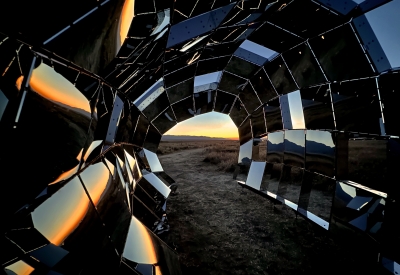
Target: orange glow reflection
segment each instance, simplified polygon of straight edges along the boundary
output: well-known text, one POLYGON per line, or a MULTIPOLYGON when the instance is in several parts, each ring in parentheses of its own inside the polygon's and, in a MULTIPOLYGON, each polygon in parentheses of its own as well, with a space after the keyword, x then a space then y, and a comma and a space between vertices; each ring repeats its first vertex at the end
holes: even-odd
MULTIPOLYGON (((81 109, 89 113, 90 115, 91 111, 90 106, 88 101, 82 93, 70 82, 52 68, 42 63, 37 68, 32 71, 32 75, 29 83, 32 90, 36 92, 42 96, 48 99, 64 105, 68 105, 69 107, 81 109)), ((22 80, 18 79, 16 85, 20 87, 22 80)))
MULTIPOLYGON (((73 168, 63 173, 54 181, 48 184, 51 185, 57 183, 63 180, 65 180, 69 178, 77 172, 79 167, 79 164, 73 168)), ((80 163, 80 160, 82 156, 83 149, 82 149, 76 158, 80 163)))
POLYGON ((101 162, 96 164, 89 166, 85 171, 81 173, 81 178, 95 206, 97 205, 105 189, 110 178, 110 173, 106 166, 101 162))
POLYGON ((35 228, 42 234, 52 243, 56 245, 61 245, 66 238, 71 234, 84 218, 88 210, 89 200, 78 178, 76 177, 68 183, 55 194, 48 199, 32 212, 32 217, 35 228))
POLYGON ((134 217, 132 217, 127 239, 123 255, 127 259, 133 261, 137 263, 148 264, 155 264, 158 262, 156 252, 154 248, 155 244, 153 243, 152 238, 146 227, 142 224, 134 217))
POLYGON ((34 270, 34 268, 24 262, 20 260, 20 261, 13 263, 15 264, 10 265, 5 268, 6 270, 10 270, 14 272, 15 274, 20 275, 27 275, 31 274, 34 270))
POLYGON ((125 0, 124 6, 123 6, 119 23, 119 36, 117 36, 117 53, 124 42, 126 38, 131 24, 134 17, 134 8, 135 0, 125 0))

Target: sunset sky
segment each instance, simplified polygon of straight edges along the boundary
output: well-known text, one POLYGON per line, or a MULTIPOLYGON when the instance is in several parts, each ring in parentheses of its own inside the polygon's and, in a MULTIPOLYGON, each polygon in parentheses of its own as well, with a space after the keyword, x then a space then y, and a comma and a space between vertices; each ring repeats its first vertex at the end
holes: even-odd
POLYGON ((221 113, 214 112, 210 112, 205 114, 199 115, 187 120, 177 124, 177 125, 167 132, 166 131, 165 135, 182 135, 201 136, 218 137, 227 138, 231 138, 238 139, 238 132, 237 128, 229 116, 221 113))

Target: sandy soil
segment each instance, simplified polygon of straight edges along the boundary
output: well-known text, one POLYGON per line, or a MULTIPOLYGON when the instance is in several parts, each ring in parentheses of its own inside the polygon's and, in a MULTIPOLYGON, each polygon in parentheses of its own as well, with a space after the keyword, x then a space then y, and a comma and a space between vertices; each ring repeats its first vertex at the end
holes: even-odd
POLYGON ((369 245, 361 238, 355 238, 353 233, 340 232, 340 235, 329 233, 295 215, 292 210, 284 206, 275 206, 272 202, 249 190, 241 187, 232 178, 232 174, 217 171, 214 165, 203 162, 205 149, 193 149, 160 156, 160 159, 165 171, 177 181, 179 194, 168 199, 168 214, 171 230, 161 237, 179 253, 183 274, 325 274, 380 274, 375 265, 376 255, 368 249, 369 245))

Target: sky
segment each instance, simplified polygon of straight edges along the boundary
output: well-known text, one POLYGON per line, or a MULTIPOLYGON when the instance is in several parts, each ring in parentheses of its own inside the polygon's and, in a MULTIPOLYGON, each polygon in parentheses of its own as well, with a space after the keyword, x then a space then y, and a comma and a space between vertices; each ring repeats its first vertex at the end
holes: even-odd
POLYGON ((238 130, 237 128, 229 116, 225 114, 214 112, 209 112, 211 113, 202 114, 194 117, 177 124, 177 125, 164 134, 167 135, 180 135, 203 136, 215 137, 230 138, 238 139, 238 130))

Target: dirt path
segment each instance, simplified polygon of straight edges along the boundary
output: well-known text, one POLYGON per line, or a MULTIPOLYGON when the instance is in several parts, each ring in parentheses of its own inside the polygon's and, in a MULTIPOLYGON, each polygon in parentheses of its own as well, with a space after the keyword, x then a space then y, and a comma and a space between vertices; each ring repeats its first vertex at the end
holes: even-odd
POLYGON ((370 273, 375 266, 366 259, 363 244, 357 243, 349 237, 332 240, 327 234, 301 218, 296 219, 294 214, 290 209, 280 206, 274 207, 273 203, 249 190, 240 187, 232 178, 232 174, 215 171, 215 166, 204 162, 203 149, 194 149, 160 156, 160 160, 166 172, 177 181, 179 194, 168 199, 168 214, 171 230, 164 238, 171 247, 175 247, 180 257, 183 273, 191 275, 202 274, 361 274, 370 273), (347 244, 351 240, 353 244, 347 244))

